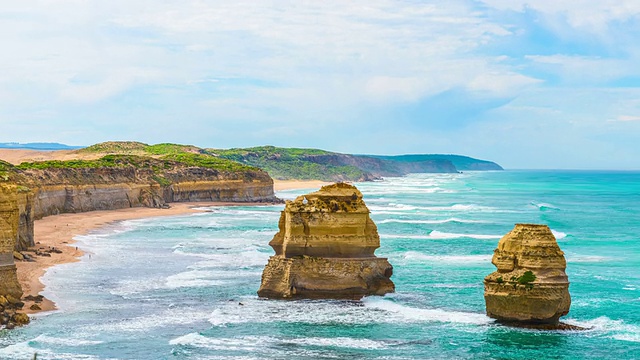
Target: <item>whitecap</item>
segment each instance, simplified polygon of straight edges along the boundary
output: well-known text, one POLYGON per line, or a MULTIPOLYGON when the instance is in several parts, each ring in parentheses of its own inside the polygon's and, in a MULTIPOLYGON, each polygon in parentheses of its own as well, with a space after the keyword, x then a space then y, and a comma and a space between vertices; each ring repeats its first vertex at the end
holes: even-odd
POLYGON ((455 218, 447 218, 449 219, 431 220, 420 220, 398 219, 385 219, 377 222, 380 224, 389 223, 397 223, 418 224, 432 224, 455 223, 486 223, 486 221, 478 220, 471 220, 455 218))
MULTIPOLYGON (((575 263, 593 263, 604 262, 612 260, 611 258, 603 256, 593 255, 573 255, 567 254, 566 257, 568 262, 575 263)), ((597 275, 596 278, 598 277, 597 275)))
POLYGON ((180 249, 175 249, 173 252, 181 255, 197 257, 210 260, 207 262, 198 262, 198 268, 221 267, 249 267, 265 265, 271 255, 270 253, 262 252, 256 250, 246 251, 239 253, 220 253, 214 254, 192 253, 185 252, 180 249))
POLYGON ((243 306, 233 303, 226 304, 214 310, 209 317, 209 321, 212 325, 222 327, 232 324, 247 323, 268 323, 273 322, 319 324, 352 324, 429 322, 434 321, 467 324, 484 324, 493 321, 483 314, 470 313, 437 309, 423 309, 410 307, 398 304, 385 298, 371 297, 357 303, 341 301, 291 301, 285 302, 268 300, 248 299, 242 299, 243 306))
POLYGON ((547 203, 542 202, 538 203, 538 202, 533 201, 529 203, 539 209, 539 210, 544 211, 549 209, 554 210, 560 210, 560 208, 554 205, 547 203))
MULTIPOLYGON (((34 348, 29 345, 30 341, 23 341, 25 342, 16 343, 0 349, 0 359, 7 360, 17 360, 32 359, 37 352, 39 358, 47 358, 59 360, 89 360, 100 359, 99 357, 91 355, 81 354, 58 353, 46 348, 34 348)), ((37 340, 38 338, 33 339, 37 340)))
POLYGON ((429 255, 414 251, 408 251, 402 255, 403 259, 408 260, 428 261, 432 262, 443 263, 461 264, 474 263, 485 263, 490 262, 492 258, 492 254, 472 255, 429 255))
POLYGON ((567 319, 565 322, 569 324, 587 328, 589 332, 599 335, 619 340, 634 342, 640 342, 640 326, 628 324, 621 320, 613 320, 605 316, 602 316, 595 319, 583 321, 572 319, 567 319))
POLYGON ((553 229, 551 229, 551 231, 556 239, 558 240, 563 239, 567 237, 567 234, 563 232, 557 231, 553 229))
POLYGON ((241 351, 246 351, 257 352, 264 349, 266 343, 270 342, 268 337, 249 336, 234 338, 213 338, 204 336, 198 333, 190 333, 169 341, 169 345, 178 345, 199 347, 214 350, 241 351))
POLYGON ((471 234, 449 233, 435 230, 426 235, 407 235, 385 234, 380 234, 380 238, 398 239, 437 240, 446 239, 469 238, 485 240, 490 239, 499 239, 503 236, 499 235, 471 234))
POLYGON ((86 325, 86 330, 92 332, 98 331, 111 333, 118 332, 147 332, 159 328, 177 325, 185 325, 192 324, 206 320, 211 311, 197 310, 190 308, 183 308, 178 311, 174 309, 168 309, 162 312, 132 318, 111 320, 106 323, 86 325))
POLYGON ((201 347, 212 350, 241 351, 256 351, 260 352, 264 349, 266 344, 271 345, 275 344, 282 345, 293 344, 303 346, 334 347, 360 349, 385 349, 387 345, 375 340, 346 337, 327 338, 319 337, 291 338, 280 338, 265 336, 244 336, 232 338, 214 338, 205 336, 198 333, 190 333, 169 341, 169 345, 177 345, 201 347))
POLYGON ((442 309, 429 309, 410 307, 382 298, 367 297, 363 301, 366 307, 378 309, 396 315, 396 317, 407 322, 416 322, 431 321, 451 323, 485 325, 495 321, 484 314, 446 310, 442 309))
POLYGON ((198 287, 219 286, 228 283, 224 280, 212 279, 215 273, 209 271, 197 270, 192 270, 190 271, 184 272, 167 277, 166 282, 166 287, 173 289, 183 287, 198 287))
POLYGON ((55 345, 66 346, 80 346, 95 345, 103 343, 103 341, 91 340, 81 339, 69 337, 62 338, 54 337, 43 334, 32 340, 39 343, 55 345))

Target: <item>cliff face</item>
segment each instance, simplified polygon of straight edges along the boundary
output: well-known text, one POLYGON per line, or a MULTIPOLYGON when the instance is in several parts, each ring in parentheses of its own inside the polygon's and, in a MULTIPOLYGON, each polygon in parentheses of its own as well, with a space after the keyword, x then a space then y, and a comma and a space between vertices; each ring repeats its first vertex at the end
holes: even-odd
POLYGON ((323 187, 320 191, 299 197, 294 201, 288 201, 279 221, 279 231, 270 243, 277 255, 271 257, 263 272, 262 283, 258 293, 260 297, 281 298, 339 298, 358 299, 366 295, 383 295, 394 290, 394 285, 391 281, 392 267, 385 258, 375 258, 374 251, 381 245, 376 226, 370 218, 368 209, 362 199, 362 195, 355 187, 341 183, 323 187))
POLYGON ((167 203, 176 202, 207 201, 252 202, 271 202, 276 201, 273 190, 273 181, 266 172, 258 170, 234 171, 221 171, 208 168, 188 166, 164 161, 146 160, 151 162, 144 167, 127 166, 119 167, 85 168, 59 168, 31 169, 16 171, 14 177, 22 185, 33 190, 20 192, 15 199, 19 214, 18 240, 16 244, 16 250, 23 250, 34 245, 33 232, 33 220, 56 214, 118 209, 132 207, 160 207, 167 203))
POLYGON ((486 308, 488 316, 507 322, 530 324, 546 324, 557 325, 560 317, 566 315, 569 311, 571 301, 568 289, 569 285, 568 278, 565 272, 566 261, 550 229, 545 225, 523 224, 517 224, 514 229, 500 240, 491 262, 497 267, 497 271, 487 276, 484 281, 486 308))
POLYGON ((0 183, 0 296, 5 296, 9 295, 19 300, 22 295, 22 290, 17 278, 13 255, 14 248, 18 240, 19 234, 18 226, 20 220, 19 203, 22 196, 17 192, 21 189, 14 184, 0 183))
POLYGON ((66 169, 27 170, 22 173, 28 180, 27 185, 34 189, 34 219, 62 213, 72 213, 96 210, 108 210, 132 207, 158 207, 170 202, 209 201, 252 202, 267 202, 274 201, 273 180, 263 171, 223 172, 212 169, 192 167, 179 167, 168 170, 160 175, 147 169, 138 169, 134 167, 123 168, 66 169))

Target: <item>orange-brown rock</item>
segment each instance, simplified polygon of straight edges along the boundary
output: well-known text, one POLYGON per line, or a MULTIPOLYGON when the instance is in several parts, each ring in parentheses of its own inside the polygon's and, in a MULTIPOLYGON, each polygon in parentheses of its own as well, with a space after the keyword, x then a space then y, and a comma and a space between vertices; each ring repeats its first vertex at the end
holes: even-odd
POLYGON ((568 314, 571 303, 568 278, 565 272, 566 264, 564 254, 560 249, 552 232, 546 225, 524 224, 516 224, 513 230, 504 236, 499 242, 491 262, 497 267, 497 271, 487 276, 484 281, 486 307, 487 315, 504 322, 518 324, 544 324, 557 325, 560 317, 568 314))
POLYGON ((19 236, 19 219, 20 215, 19 208, 19 203, 22 196, 21 192, 22 188, 14 184, 0 183, 0 295, 9 295, 19 299, 22 295, 22 290, 17 278, 16 271, 16 267, 14 263, 14 248, 19 236))
POLYGON ((375 223, 371 220, 368 209, 362 199, 362 194, 356 187, 342 183, 322 187, 319 191, 299 197, 293 201, 288 201, 279 221, 279 231, 270 243, 277 254, 270 258, 264 270, 258 295, 262 297, 277 298, 339 298, 358 299, 366 295, 382 295, 394 291, 394 285, 390 278, 393 268, 385 258, 377 258, 373 253, 380 245, 380 240, 375 223))

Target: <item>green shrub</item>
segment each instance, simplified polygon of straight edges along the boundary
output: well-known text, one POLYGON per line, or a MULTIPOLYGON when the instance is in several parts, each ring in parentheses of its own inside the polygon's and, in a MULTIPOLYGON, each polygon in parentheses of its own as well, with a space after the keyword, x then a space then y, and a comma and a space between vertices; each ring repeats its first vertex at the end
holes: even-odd
POLYGON ((536 278, 535 274, 531 271, 526 271, 524 274, 516 279, 517 283, 522 285, 526 285, 536 280, 536 278))

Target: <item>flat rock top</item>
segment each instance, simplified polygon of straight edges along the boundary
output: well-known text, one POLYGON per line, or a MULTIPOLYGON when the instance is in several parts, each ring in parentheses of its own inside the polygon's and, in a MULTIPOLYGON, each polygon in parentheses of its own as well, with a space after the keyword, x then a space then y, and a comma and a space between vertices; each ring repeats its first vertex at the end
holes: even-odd
POLYGON ((364 212, 368 213, 369 211, 364 202, 362 193, 354 186, 346 183, 337 183, 329 185, 323 186, 320 190, 304 195, 298 197, 293 201, 288 201, 284 211, 295 212, 364 212))
POLYGON ((306 195, 307 198, 320 197, 356 197, 360 200, 363 196, 362 194, 355 186, 345 183, 340 182, 329 185, 325 185, 319 190, 315 192, 306 195))

